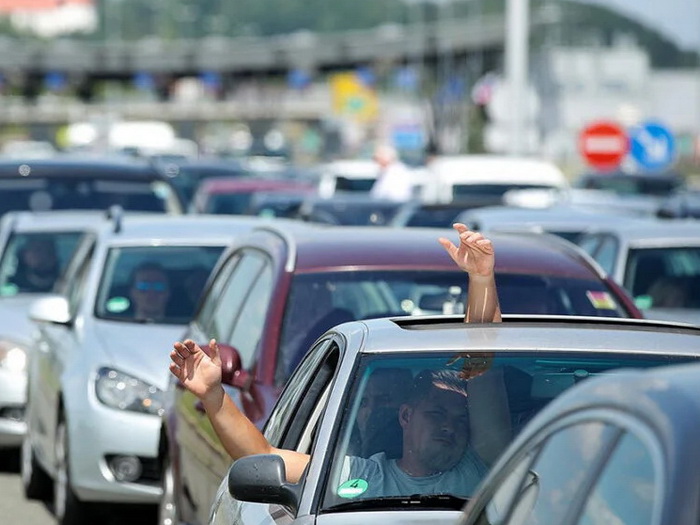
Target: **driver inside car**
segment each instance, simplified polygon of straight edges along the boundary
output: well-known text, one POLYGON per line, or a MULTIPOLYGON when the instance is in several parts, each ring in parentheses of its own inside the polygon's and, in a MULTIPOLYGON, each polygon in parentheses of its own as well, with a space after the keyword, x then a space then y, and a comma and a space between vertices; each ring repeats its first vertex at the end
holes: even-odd
MULTIPOLYGON (((466 401, 466 385, 468 378, 445 371, 428 371, 416 376, 407 398, 399 407, 398 416, 403 436, 402 454, 399 459, 378 458, 378 453, 368 458, 348 457, 348 476, 361 472, 364 477, 376 478, 377 485, 388 491, 385 495, 416 485, 422 488, 427 482, 434 490, 442 491, 442 485, 460 482, 474 487, 486 470, 478 453, 469 449, 469 414, 466 401)), ((207 348, 202 348, 190 340, 175 343, 171 355, 170 370, 187 389, 200 399, 222 444, 233 459, 255 454, 277 454, 284 460, 288 482, 298 482, 309 460, 309 454, 272 447, 264 436, 225 393, 221 384, 221 363, 217 343, 212 339, 207 348)), ((494 275, 494 251, 490 240, 460 224, 454 224, 460 240, 458 247, 444 237, 438 240, 458 266, 469 275, 465 322, 497 322, 501 320, 494 275)))

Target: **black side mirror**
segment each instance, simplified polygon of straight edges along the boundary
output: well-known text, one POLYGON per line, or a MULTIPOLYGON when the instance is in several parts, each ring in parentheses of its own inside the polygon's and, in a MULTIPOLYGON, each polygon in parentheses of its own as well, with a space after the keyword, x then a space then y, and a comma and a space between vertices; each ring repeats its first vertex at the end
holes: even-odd
POLYGON ((228 472, 228 489, 231 496, 237 500, 257 503, 276 504, 289 508, 293 513, 297 510, 301 493, 300 485, 286 482, 286 471, 283 459, 279 455, 271 454, 260 454, 241 458, 235 461, 228 472))

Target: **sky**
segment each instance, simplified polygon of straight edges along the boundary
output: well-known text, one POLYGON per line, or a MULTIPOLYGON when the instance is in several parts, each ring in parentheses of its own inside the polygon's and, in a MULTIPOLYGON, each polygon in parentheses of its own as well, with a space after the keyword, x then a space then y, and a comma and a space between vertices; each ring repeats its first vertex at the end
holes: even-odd
POLYGON ((583 0, 593 4, 598 4, 612 8, 657 30, 673 41, 683 49, 694 51, 700 50, 700 0, 583 0))

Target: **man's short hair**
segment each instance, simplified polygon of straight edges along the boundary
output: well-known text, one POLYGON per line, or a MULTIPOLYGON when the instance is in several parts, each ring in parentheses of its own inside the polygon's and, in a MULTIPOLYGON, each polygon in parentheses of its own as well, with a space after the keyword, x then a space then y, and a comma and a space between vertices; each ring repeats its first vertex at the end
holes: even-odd
POLYGON ((149 261, 142 263, 135 267, 131 273, 130 280, 130 285, 134 284, 136 277, 140 272, 144 272, 148 271, 159 272, 164 275, 167 280, 168 278, 168 273, 164 267, 160 263, 149 261))
POLYGON ((459 371, 453 370, 423 370, 414 378, 412 386, 407 397, 407 404, 414 405, 427 397, 431 390, 435 389, 451 391, 464 396, 466 402, 467 394, 467 380, 461 377, 459 371))

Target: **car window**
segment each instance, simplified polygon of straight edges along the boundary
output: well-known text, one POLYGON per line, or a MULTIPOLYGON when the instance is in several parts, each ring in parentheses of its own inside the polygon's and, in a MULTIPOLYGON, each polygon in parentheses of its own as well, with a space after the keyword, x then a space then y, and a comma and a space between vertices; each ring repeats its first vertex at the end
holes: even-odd
POLYGON ((216 300, 216 304, 211 316, 211 322, 208 332, 220 342, 231 344, 230 337, 235 322, 239 314, 242 303, 249 294, 253 284, 264 263, 263 255, 256 251, 248 250, 242 254, 220 295, 216 300))
POLYGON ((94 314, 99 318, 129 322, 155 322, 167 324, 186 324, 191 319, 206 279, 223 251, 224 246, 188 246, 163 244, 147 246, 113 247, 108 250, 100 281, 94 314))
POLYGON ((525 478, 526 484, 521 485, 518 495, 508 513, 508 519, 495 522, 516 525, 548 523, 563 523, 568 513, 577 505, 589 479, 596 474, 603 456, 607 451, 615 434, 614 429, 600 422, 591 421, 570 426, 557 432, 548 438, 530 469, 530 478, 525 478))
MULTIPOLYGON (((365 499, 368 510, 374 508, 377 498, 438 494, 448 494, 464 499, 472 497, 490 467, 527 423, 554 399, 584 378, 614 373, 616 369, 645 368, 699 360, 696 356, 646 355, 618 353, 523 350, 515 352, 455 354, 430 350, 361 355, 349 384, 342 386, 345 394, 336 437, 329 447, 330 470, 326 483, 323 509, 330 509, 352 500, 354 505, 365 499), (420 451, 420 461, 407 464, 407 451, 420 451)), ((621 434, 602 423, 587 421, 555 430, 542 446, 541 451, 523 477, 530 485, 527 498, 514 503, 517 513, 503 523, 560 523, 579 487, 588 480, 590 471, 603 452, 612 449, 612 436, 621 434)), ((502 503, 509 498, 501 494, 502 503)))
MULTIPOLYGON (((410 315, 428 315, 446 313, 463 313, 467 288, 463 274, 458 272, 405 270, 397 271, 373 271, 367 270, 300 274, 293 277, 285 309, 276 374, 276 384, 283 384, 308 349, 321 334, 333 326, 347 321, 380 317, 410 315)), ((626 317, 628 314, 604 282, 598 278, 586 279, 500 273, 496 276, 501 310, 505 313, 579 315, 606 317, 626 317)))
POLYGON ((538 450, 533 450, 507 469, 507 475, 493 484, 495 491, 487 503, 486 507, 480 514, 475 523, 486 525, 499 525, 503 523, 508 514, 508 510, 516 497, 521 497, 524 490, 529 490, 529 488, 536 479, 529 467, 538 450), (523 485, 523 479, 528 475, 528 482, 523 485))
POLYGON ((44 293, 51 292, 63 272, 84 235, 83 231, 63 231, 65 232, 15 233, 10 236, 2 255, 0 262, 0 296, 11 296, 20 293, 44 293))
POLYGON ((264 428, 264 435, 273 446, 280 447, 282 442, 287 426, 299 403, 304 398, 308 387, 325 356, 331 341, 327 339, 320 342, 309 352, 308 356, 299 366, 283 391, 264 428))
POLYGON ((273 273, 270 263, 266 262, 260 271, 250 291, 246 295, 242 305, 229 340, 231 345, 237 349, 241 358, 242 367, 247 370, 251 369, 252 362, 262 336, 273 288, 273 273))
POLYGON ((629 251, 625 270, 624 285, 632 294, 635 298, 646 297, 650 307, 700 308, 700 247, 680 247, 633 249, 629 251))
POLYGON ((228 258, 216 273, 210 286, 206 291, 205 297, 203 297, 201 306, 196 315, 196 323, 200 325, 205 333, 212 333, 213 314, 220 299, 221 294, 229 280, 240 258, 240 253, 232 257, 228 258))
POLYGON ((595 259, 605 272, 609 274, 613 273, 618 254, 619 244, 612 236, 605 236, 601 241, 595 255, 595 259))
POLYGON ((600 235, 585 235, 585 234, 578 238, 577 243, 585 252, 594 257, 597 249, 601 241, 600 235))
POLYGON ((0 214, 15 210, 30 210, 41 211, 57 209, 77 209, 104 210, 113 205, 120 205, 124 210, 137 211, 181 213, 180 204, 174 188, 164 181, 153 180, 135 181, 114 179, 110 180, 102 180, 94 178, 51 177, 16 180, 7 179, 0 181, 0 191, 3 196, 0 206, 0 214))
POLYGON ((652 452, 644 442, 632 433, 626 433, 619 442, 587 500, 578 525, 593 525, 601 523, 615 523, 621 525, 650 525, 655 515, 654 506, 655 495, 659 493, 659 479, 654 468, 652 452))

